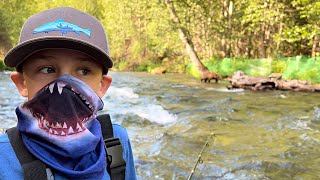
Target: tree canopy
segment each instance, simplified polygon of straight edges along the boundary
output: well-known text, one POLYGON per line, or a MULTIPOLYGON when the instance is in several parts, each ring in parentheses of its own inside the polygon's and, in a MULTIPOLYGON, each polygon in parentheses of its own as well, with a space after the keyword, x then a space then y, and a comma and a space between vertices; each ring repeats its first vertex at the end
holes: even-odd
POLYGON ((64 6, 74 7, 94 15, 103 23, 108 35, 111 48, 111 54, 118 68, 134 69, 147 67, 151 64, 172 64, 181 65, 182 70, 188 61, 185 52, 185 48, 178 35, 178 27, 184 29, 188 38, 192 41, 195 50, 201 60, 213 58, 266 58, 294 56, 298 55, 309 56, 318 56, 320 51, 319 42, 320 29, 318 20, 320 16, 320 2, 316 0, 268 0, 264 1, 256 0, 223 0, 219 1, 209 0, 204 1, 198 0, 172 0, 173 5, 180 20, 179 24, 173 22, 170 16, 170 11, 167 7, 164 0, 124 0, 118 1, 106 0, 0 0, 0 51, 2 57, 13 46, 17 43, 20 30, 25 20, 31 15, 53 7, 64 6))

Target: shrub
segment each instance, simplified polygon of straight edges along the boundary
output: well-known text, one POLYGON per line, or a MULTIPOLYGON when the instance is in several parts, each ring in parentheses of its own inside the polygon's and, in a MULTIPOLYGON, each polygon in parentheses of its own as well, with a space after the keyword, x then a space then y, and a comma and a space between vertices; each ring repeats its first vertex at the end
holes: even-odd
MULTIPOLYGON (((223 76, 228 76, 232 75, 236 71, 241 70, 246 74, 252 76, 267 76, 273 73, 283 73, 283 79, 292 79, 305 80, 314 83, 320 83, 320 59, 314 58, 310 58, 299 56, 295 57, 272 59, 246 59, 226 58, 221 60, 215 59, 204 61, 205 66, 207 66, 209 70, 216 72, 223 76)), ((188 64, 186 72, 196 77, 200 77, 198 70, 192 64, 188 64)))

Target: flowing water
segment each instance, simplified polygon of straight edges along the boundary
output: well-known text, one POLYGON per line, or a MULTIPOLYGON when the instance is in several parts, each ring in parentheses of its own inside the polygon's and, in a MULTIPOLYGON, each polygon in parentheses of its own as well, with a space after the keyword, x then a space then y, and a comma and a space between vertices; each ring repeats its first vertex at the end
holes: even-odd
MULTIPOLYGON (((240 179, 294 179, 299 180, 320 179, 320 93, 284 92, 280 91, 255 92, 243 90, 229 90, 225 88, 227 82, 204 84, 189 76, 176 74, 152 75, 146 73, 116 72, 110 72, 114 82, 104 98, 105 106, 103 112, 109 112, 113 120, 127 128, 133 147, 137 172, 139 179, 187 179, 196 163, 200 153, 207 140, 209 145, 205 148, 201 157, 201 163, 195 169, 192 179, 217 179, 221 180, 240 179)), ((10 81, 8 73, 0 73, 0 128, 7 128, 16 125, 14 110, 17 105, 24 101, 19 95, 10 81)))

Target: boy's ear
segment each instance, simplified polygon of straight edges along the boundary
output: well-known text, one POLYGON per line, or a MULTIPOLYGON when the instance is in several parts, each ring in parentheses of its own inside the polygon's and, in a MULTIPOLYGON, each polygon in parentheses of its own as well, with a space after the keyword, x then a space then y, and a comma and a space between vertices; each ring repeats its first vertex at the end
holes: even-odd
POLYGON ((28 96, 28 92, 25 82, 25 80, 22 73, 14 71, 15 72, 12 72, 10 76, 12 81, 13 81, 17 88, 19 92, 23 97, 27 97, 28 96))
POLYGON ((103 75, 100 83, 99 91, 97 93, 101 99, 104 95, 105 95, 107 91, 110 86, 112 81, 112 77, 107 75, 103 75))

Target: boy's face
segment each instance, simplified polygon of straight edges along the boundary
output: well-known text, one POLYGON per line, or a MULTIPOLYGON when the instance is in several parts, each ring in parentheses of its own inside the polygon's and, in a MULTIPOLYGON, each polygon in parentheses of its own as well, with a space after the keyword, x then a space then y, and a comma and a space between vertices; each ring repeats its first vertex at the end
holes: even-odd
POLYGON ((87 55, 76 51, 64 49, 47 49, 35 53, 25 60, 22 67, 22 73, 14 72, 11 74, 11 78, 16 85, 21 95, 28 98, 28 100, 32 99, 35 94, 42 88, 49 83, 55 80, 63 75, 70 75, 79 79, 85 82, 89 86, 97 93, 99 97, 102 97, 106 92, 112 81, 112 77, 102 74, 102 66, 87 55))

